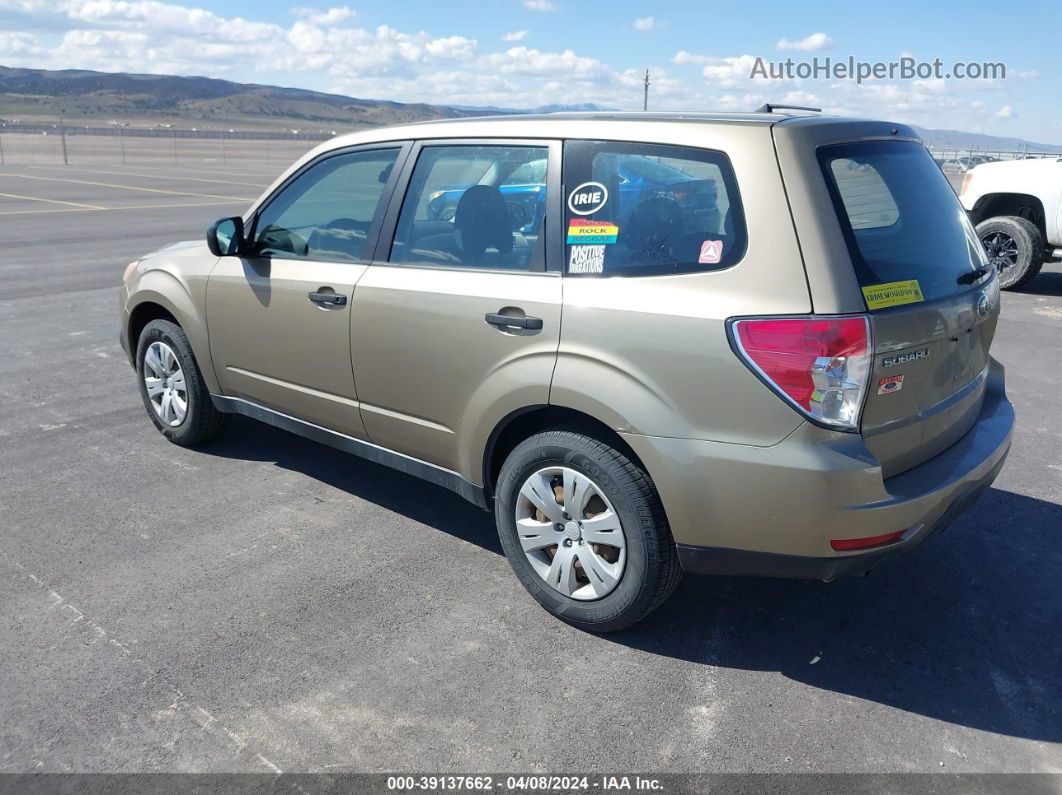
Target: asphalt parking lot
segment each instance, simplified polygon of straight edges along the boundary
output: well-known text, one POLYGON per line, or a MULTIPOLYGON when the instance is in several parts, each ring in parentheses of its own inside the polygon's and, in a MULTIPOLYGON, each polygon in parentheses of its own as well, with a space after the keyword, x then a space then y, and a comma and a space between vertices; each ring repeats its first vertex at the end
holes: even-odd
POLYGON ((1062 771, 1062 267, 1050 266, 1021 293, 1006 293, 994 353, 1005 365, 1019 422, 1010 459, 994 487, 955 526, 920 549, 865 578, 830 583, 687 577, 667 606, 634 630, 602 638, 553 620, 524 592, 502 556, 490 516, 441 489, 238 417, 226 438, 201 450, 167 444, 144 415, 134 377, 117 343, 117 284, 128 261, 166 243, 199 236, 213 219, 241 211, 280 167, 184 166, 0 167, 0 728, 0 771, 732 771, 1062 771))

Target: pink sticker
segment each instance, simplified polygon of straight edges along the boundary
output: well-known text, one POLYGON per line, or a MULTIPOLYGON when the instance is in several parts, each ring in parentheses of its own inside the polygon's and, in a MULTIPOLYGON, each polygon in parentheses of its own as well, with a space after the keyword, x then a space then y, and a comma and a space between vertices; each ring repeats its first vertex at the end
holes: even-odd
POLYGON ((698 264, 715 264, 720 262, 722 254, 723 244, 721 240, 707 240, 702 243, 698 260, 698 264))

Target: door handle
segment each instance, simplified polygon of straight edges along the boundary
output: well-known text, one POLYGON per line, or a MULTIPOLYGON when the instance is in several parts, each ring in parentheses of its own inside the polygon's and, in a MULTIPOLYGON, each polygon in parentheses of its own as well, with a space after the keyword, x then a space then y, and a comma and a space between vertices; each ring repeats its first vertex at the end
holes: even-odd
POLYGON ((485 316, 485 322, 500 329, 509 328, 520 328, 530 330, 539 330, 543 328, 543 322, 541 318, 526 316, 514 316, 497 313, 487 313, 485 316))
POLYGON ((316 304, 328 306, 344 306, 347 302, 347 296, 331 292, 310 292, 307 299, 316 304))

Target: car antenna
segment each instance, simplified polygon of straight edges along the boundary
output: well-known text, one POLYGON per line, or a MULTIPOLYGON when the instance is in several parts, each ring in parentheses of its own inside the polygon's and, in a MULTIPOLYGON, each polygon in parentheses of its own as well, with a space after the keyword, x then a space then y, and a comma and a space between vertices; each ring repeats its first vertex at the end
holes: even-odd
POLYGON ((799 110, 813 112, 821 112, 821 108, 794 105, 782 104, 765 103, 754 112, 761 113, 771 113, 779 109, 790 110, 799 110))

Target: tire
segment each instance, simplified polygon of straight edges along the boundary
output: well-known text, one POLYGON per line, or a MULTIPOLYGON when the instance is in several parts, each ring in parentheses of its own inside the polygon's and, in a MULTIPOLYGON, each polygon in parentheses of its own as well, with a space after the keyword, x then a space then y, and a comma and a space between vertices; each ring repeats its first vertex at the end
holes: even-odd
POLYGON ((219 436, 228 427, 229 415, 215 408, 185 333, 178 325, 165 320, 153 320, 144 327, 137 344, 136 367, 140 392, 146 411, 158 430, 170 441, 181 446, 190 446, 203 443, 219 436), (173 378, 156 378, 157 361, 168 360, 171 353, 180 369, 173 371, 173 378), (160 380, 163 385, 173 383, 170 411, 164 411, 156 401, 159 397, 160 380), (184 416, 177 416, 180 394, 177 376, 178 371, 183 376, 184 416), (154 397, 149 394, 149 377, 151 381, 154 397), (156 356, 149 361, 149 350, 156 356))
POLYGON ((1044 239, 1038 227, 1027 219, 1017 216, 999 216, 983 220, 976 228, 977 234, 999 276, 1000 289, 1016 289, 1026 284, 1040 272, 1044 258, 1044 239), (1014 245, 1008 246, 1008 240, 1014 245))
POLYGON ((658 493, 648 475, 624 454, 575 427, 540 432, 521 443, 509 454, 502 466, 496 491, 495 512, 501 543, 512 568, 526 589, 546 610, 571 625, 592 632, 614 632, 635 624, 666 601, 682 576, 676 548, 658 493), (521 490, 529 483, 540 483, 561 509, 564 531, 554 522, 536 523, 547 518, 521 490), (574 597, 564 592, 561 586, 551 585, 543 569, 556 570, 560 553, 577 557, 579 564, 570 566, 575 582, 574 597), (588 529, 596 518, 610 521, 617 517, 625 549, 592 543, 582 537, 602 539, 602 534, 588 529), (573 495, 582 488, 581 494, 596 492, 584 501, 588 507, 583 516, 563 514, 564 510, 576 510, 576 499, 564 504, 563 491, 570 482, 573 495), (618 582, 610 586, 603 580, 589 581, 592 572, 602 571, 595 561, 599 550, 610 571, 619 570, 618 582), (545 544, 552 538, 557 543, 551 556, 550 547, 525 553, 525 543, 545 544), (524 520, 518 532, 516 512, 529 509, 533 514, 524 520), (595 557, 587 558, 589 567, 582 566, 582 559, 593 551, 595 557), (560 495, 556 484, 561 477, 560 495))

